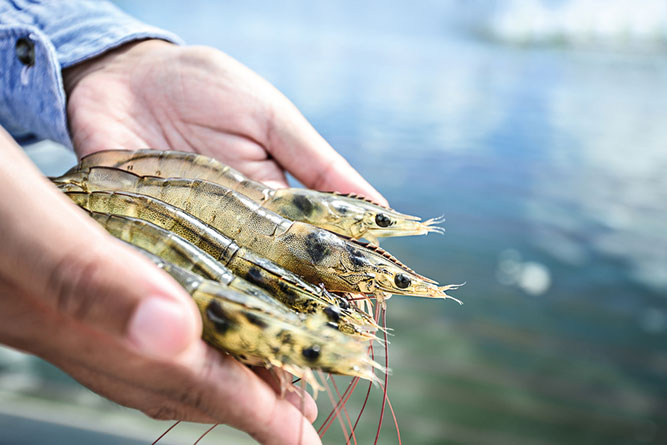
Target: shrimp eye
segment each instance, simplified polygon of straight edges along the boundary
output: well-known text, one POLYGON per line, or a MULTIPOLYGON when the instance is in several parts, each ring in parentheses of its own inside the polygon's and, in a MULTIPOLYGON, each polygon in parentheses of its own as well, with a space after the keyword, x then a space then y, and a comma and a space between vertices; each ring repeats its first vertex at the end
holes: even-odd
POLYGON ((411 281, 409 277, 404 274, 400 273, 395 276, 394 282, 398 288, 403 289, 407 288, 411 283, 411 281))
POLYGON ((340 319, 341 313, 341 309, 333 305, 331 305, 324 308, 323 312, 326 314, 330 321, 334 322, 338 322, 340 319))
POLYGON ((391 223, 391 222, 390 218, 385 215, 381 213, 378 213, 375 218, 375 220, 376 224, 380 227, 388 227, 391 223))
POLYGON ((308 360, 312 362, 316 361, 319 358, 320 354, 320 346, 318 345, 313 345, 302 350, 302 355, 308 360))

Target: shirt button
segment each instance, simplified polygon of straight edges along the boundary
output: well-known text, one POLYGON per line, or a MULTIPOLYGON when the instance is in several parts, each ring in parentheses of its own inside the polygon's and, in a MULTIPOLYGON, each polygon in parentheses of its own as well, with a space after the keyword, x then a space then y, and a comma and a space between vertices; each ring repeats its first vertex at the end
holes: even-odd
POLYGON ((35 59, 35 53, 34 44, 29 38, 23 37, 17 40, 15 47, 15 52, 18 59, 21 63, 27 66, 31 66, 34 65, 35 59))

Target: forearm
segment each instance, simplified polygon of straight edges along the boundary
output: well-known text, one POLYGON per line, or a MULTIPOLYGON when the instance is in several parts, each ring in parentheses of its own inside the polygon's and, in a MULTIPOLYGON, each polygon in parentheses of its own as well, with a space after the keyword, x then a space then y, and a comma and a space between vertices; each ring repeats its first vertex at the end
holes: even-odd
POLYGON ((178 38, 172 34, 142 23, 125 14, 109 3, 101 1, 71 0, 66 2, 46 1, 40 2, 17 0, 11 2, 0 0, 0 63, 3 68, 0 72, 0 89, 2 96, 0 103, 0 123, 14 138, 23 143, 44 139, 50 139, 72 148, 68 127, 66 108, 67 98, 63 87, 62 70, 83 61, 90 59, 130 41, 152 38, 178 42, 178 38))

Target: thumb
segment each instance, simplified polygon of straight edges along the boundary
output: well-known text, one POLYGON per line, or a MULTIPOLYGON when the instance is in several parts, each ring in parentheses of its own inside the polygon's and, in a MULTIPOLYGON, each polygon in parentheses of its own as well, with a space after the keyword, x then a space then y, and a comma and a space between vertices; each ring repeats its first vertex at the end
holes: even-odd
MULTIPOLYGON (((45 269, 45 280, 40 280, 36 283, 41 289, 33 294, 41 295, 44 302, 64 314, 92 328, 114 336, 141 354, 157 358, 173 357, 183 351, 201 335, 201 323, 198 312, 192 300, 176 282, 131 248, 122 244, 105 233, 97 233, 96 226, 84 239, 88 241, 84 247, 80 242, 70 242, 68 247, 44 264, 36 266, 45 269)), ((82 226, 78 233, 87 231, 82 226)), ((84 223, 95 224, 92 220, 84 223)))
POLYGON ((133 249, 104 234, 104 238, 92 252, 74 261, 69 265, 54 271, 51 288, 59 290, 52 296, 59 310, 92 327, 103 330, 124 342, 131 348, 144 355, 156 358, 170 358, 184 351, 201 336, 201 323, 199 313, 193 301, 175 281, 133 249))
POLYGON ((45 269, 45 280, 38 280, 36 284, 41 290, 32 294, 40 295, 46 304, 92 329, 104 332, 123 342, 130 348, 144 355, 156 358, 167 358, 179 354, 199 338, 201 331, 201 323, 198 312, 192 300, 176 282, 135 251, 104 233, 95 234, 84 237, 89 243, 85 246, 75 243, 52 259, 36 266, 45 269))
POLYGON ((8 147, 1 157, 9 158, 0 165, 0 186, 6 193, 0 203, 0 274, 13 284, 14 288, 39 297, 41 303, 74 319, 89 328, 112 336, 138 352, 155 357, 170 357, 185 350, 197 340, 201 333, 201 320, 195 304, 186 292, 170 277, 137 252, 109 235, 89 217, 40 175, 21 152, 8 147))
POLYGON ((322 191, 336 191, 344 193, 357 193, 383 205, 388 205, 386 199, 372 186, 318 133, 293 104, 281 95, 283 100, 278 102, 281 106, 281 111, 274 113, 275 119, 271 124, 271 137, 267 146, 273 157, 289 172, 307 187, 322 191))

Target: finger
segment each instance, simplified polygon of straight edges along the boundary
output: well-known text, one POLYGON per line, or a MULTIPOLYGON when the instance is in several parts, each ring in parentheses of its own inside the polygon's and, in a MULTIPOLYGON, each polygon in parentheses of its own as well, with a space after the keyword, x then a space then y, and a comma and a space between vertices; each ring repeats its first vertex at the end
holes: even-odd
POLYGON ((60 363, 56 361, 51 362, 60 368, 80 383, 93 391, 122 405, 140 410, 150 417, 159 420, 179 420, 204 423, 215 423, 218 421, 204 412, 191 406, 187 406, 162 393, 139 386, 134 383, 103 372, 98 369, 92 369, 73 362, 60 363))
POLYGON ((180 144, 167 146, 163 149, 187 150, 215 158, 225 164, 231 166, 250 178, 274 188, 283 188, 287 186, 287 180, 283 168, 275 162, 267 152, 264 146, 252 138, 233 133, 200 127, 197 132, 192 132, 192 141, 183 140, 180 144))
POLYGON ((334 150, 293 105, 284 99, 288 103, 278 112, 274 113, 274 121, 270 127, 268 142, 268 148, 274 158, 287 170, 307 187, 323 191, 337 191, 343 193, 357 193, 384 205, 388 204, 386 199, 361 176, 341 155, 334 150))
MULTIPOLYGON (((320 444, 319 437, 311 424, 292 403, 285 399, 281 399, 269 385, 246 367, 235 360, 206 345, 202 348, 195 348, 191 357, 183 363, 162 363, 158 366, 145 360, 138 363, 130 359, 126 374, 134 386, 149 390, 149 398, 145 401, 131 398, 130 402, 153 418, 162 419, 180 419, 211 423, 223 423, 247 432, 263 444, 320 444), (166 400, 161 404, 156 395, 166 395, 166 400)), ((126 401, 129 396, 123 395, 121 401, 126 401)))
POLYGON ((108 235, 43 178, 20 150, 3 147, 0 177, 0 187, 7 193, 0 204, 0 272, 4 272, 20 288, 32 295, 39 295, 45 304, 96 329, 109 333, 145 354, 160 356, 170 356, 184 350, 200 336, 201 321, 194 303, 180 286, 146 259, 108 235))
POLYGON ((293 385, 291 382, 292 375, 277 368, 267 369, 254 366, 253 371, 269 385, 277 394, 281 395, 301 412, 311 423, 316 420, 318 411, 316 403, 310 395, 302 388, 293 385))
MULTIPOLYGON (((5 297, 0 300, 0 312, 4 321, 0 324, 0 341, 11 346, 37 355, 59 367, 88 388, 116 402, 142 411, 152 417, 160 419, 175 419, 211 423, 218 422, 193 401, 187 390, 197 386, 191 379, 197 372, 189 372, 183 365, 147 358, 136 354, 108 335, 92 332, 80 323, 40 303, 40 297, 27 294, 10 286, 0 276, 0 292, 5 297)), ((193 366, 204 361, 195 359, 193 366)), ((202 342, 200 351, 206 348, 202 342)))
POLYGON ((212 387, 205 395, 207 399, 202 403, 207 406, 211 400, 228 400, 226 406, 214 405, 211 412, 214 417, 224 418, 226 423, 247 432, 262 444, 321 444, 320 439, 308 419, 289 401, 278 397, 274 389, 247 367, 234 360, 223 358, 221 362, 209 362, 206 380, 214 382, 225 381, 228 385, 212 387))
POLYGON ((165 133, 159 132, 151 135, 150 125, 141 126, 149 135, 141 135, 134 132, 133 127, 107 121, 101 113, 90 109, 84 116, 78 115, 71 122, 75 150, 80 158, 103 149, 130 149, 149 148, 159 150, 173 150, 190 151, 213 157, 228 165, 232 166, 254 180, 260 181, 273 188, 285 188, 288 184, 283 169, 272 159, 267 157, 267 151, 255 141, 243 136, 212 130, 202 127, 193 133, 192 140, 186 140, 178 133, 170 138, 165 138, 165 133), (101 126, 97 123, 102 121, 108 122, 101 126))
MULTIPOLYGON (((42 297, 19 292, 6 292, 7 297, 0 299, 0 312, 4 321, 0 325, 0 340, 14 346, 35 353, 67 370, 79 371, 83 382, 115 400, 141 410, 151 416, 160 419, 185 419, 218 423, 225 423, 248 432, 263 444, 320 444, 319 439, 310 422, 287 400, 279 398, 273 389, 249 369, 199 341, 185 353, 176 358, 158 360, 133 353, 113 338, 44 304, 42 297), (125 389, 121 382, 128 383, 130 391, 145 392, 145 399, 122 393, 125 389), (80 370, 76 365, 90 368, 92 375, 80 370), (164 395, 164 401, 154 395, 164 395)), ((0 280, 0 293, 12 289, 0 280)))

